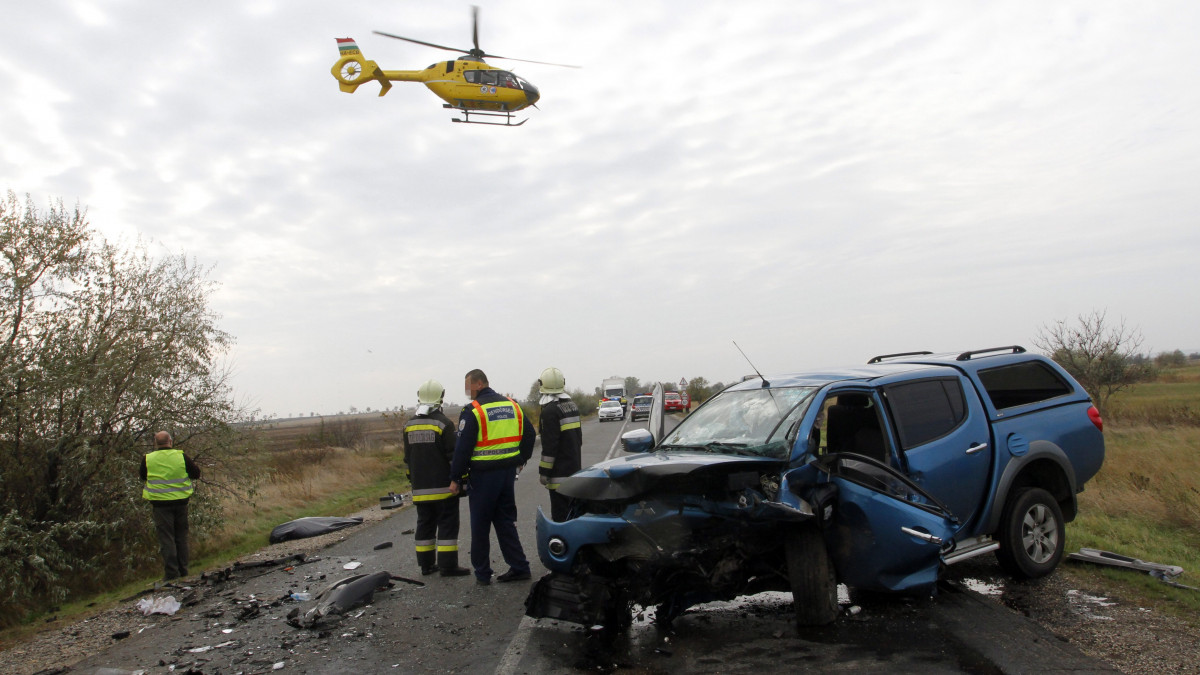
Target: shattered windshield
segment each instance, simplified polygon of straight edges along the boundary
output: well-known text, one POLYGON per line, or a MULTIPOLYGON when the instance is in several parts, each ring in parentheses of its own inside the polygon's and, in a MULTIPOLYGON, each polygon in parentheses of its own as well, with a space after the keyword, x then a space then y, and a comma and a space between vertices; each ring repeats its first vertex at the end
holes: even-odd
POLYGON ((760 389, 723 392, 690 415, 659 445, 657 449, 691 449, 723 454, 745 454, 786 459, 794 434, 794 428, 811 402, 816 389, 808 387, 760 389))

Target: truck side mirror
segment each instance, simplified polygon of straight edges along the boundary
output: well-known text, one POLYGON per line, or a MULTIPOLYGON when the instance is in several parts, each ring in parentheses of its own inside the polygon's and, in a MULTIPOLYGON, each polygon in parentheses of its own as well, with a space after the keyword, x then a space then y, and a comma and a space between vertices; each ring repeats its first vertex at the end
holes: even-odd
POLYGON ((650 431, 646 429, 636 429, 625 433, 621 437, 624 452, 630 452, 643 453, 651 451, 654 446, 654 438, 650 431))

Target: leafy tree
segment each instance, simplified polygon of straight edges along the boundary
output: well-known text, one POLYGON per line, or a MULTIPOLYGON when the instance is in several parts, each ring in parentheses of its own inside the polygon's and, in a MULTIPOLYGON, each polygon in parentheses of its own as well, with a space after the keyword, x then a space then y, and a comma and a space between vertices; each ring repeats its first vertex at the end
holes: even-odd
POLYGON ((1063 319, 1041 328, 1033 343, 1066 369, 1083 387, 1103 415, 1112 395, 1152 376, 1152 367, 1137 363, 1136 357, 1143 338, 1139 330, 1127 327, 1123 318, 1114 323, 1108 321, 1105 311, 1094 310, 1089 314, 1078 316, 1073 323, 1063 319))
MULTIPOLYGON (((233 339, 217 327, 207 302, 212 286, 205 271, 179 254, 152 260, 142 245, 127 251, 94 237, 81 209, 67 210, 59 203, 40 213, 28 197, 23 206, 12 191, 0 203, 0 624, 18 619, 22 611, 66 598, 73 590, 94 590, 157 566, 157 550, 136 470, 156 431, 165 430, 203 467, 209 484, 232 486, 221 481, 241 473, 224 470, 236 435, 231 424, 244 416, 231 400, 226 371, 217 366, 233 339)), ((201 533, 217 519, 213 489, 199 489, 192 500, 194 531, 201 533)))
POLYGON ((707 399, 712 393, 709 385, 707 379, 701 376, 697 376, 690 379, 686 388, 690 400, 695 404, 707 399))
POLYGON ((633 396, 642 391, 642 385, 638 377, 629 376, 624 378, 624 385, 627 396, 633 396))

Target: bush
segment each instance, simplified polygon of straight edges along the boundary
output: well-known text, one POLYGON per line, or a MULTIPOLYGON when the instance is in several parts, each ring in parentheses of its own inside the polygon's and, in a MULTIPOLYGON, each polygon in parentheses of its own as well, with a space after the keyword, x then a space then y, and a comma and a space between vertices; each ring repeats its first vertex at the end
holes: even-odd
MULTIPOLYGON (((93 238, 82 212, 57 205, 42 214, 27 200, 23 207, 12 192, 0 204, 0 414, 0 550, 0 626, 20 620, 28 611, 107 584, 115 585, 153 566, 158 553, 138 478, 138 467, 157 430, 170 430, 180 448, 202 466, 209 487, 221 486, 225 475, 240 481, 241 474, 223 472, 237 437, 232 424, 241 414, 231 401, 225 372, 215 366, 233 339, 218 329, 206 303, 213 286, 201 269, 180 254, 153 260, 141 245, 129 251, 93 238)), ((219 517, 212 491, 201 485, 192 500, 193 530, 200 533, 219 517)))

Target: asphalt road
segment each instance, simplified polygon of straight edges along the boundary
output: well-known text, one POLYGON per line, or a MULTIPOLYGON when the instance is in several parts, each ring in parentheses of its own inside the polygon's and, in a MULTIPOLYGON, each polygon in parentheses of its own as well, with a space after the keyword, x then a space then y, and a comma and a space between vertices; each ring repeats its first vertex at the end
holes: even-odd
MULTIPOLYGON (((380 522, 346 530, 344 539, 320 553, 321 559, 286 571, 278 569, 258 574, 240 573, 232 583, 203 592, 201 601, 170 617, 147 617, 144 629, 74 666, 72 673, 97 673, 106 668, 148 672, 251 673, 365 673, 434 672, 516 674, 618 669, 634 673, 700 672, 753 673, 798 670, 824 672, 1012 673, 1115 672, 1110 666, 1085 656, 1022 616, 949 582, 933 600, 844 598, 843 614, 831 627, 796 631, 789 594, 772 593, 694 608, 676 620, 669 634, 653 625, 651 612, 641 614, 611 652, 599 652, 582 626, 524 617, 524 602, 530 582, 477 586, 472 577, 421 577, 416 565, 411 531, 415 524, 415 509, 407 508, 380 522), (300 590, 315 593, 335 579, 379 569, 426 583, 423 587, 398 581, 393 589, 376 593, 373 603, 306 631, 286 623, 287 612, 306 606, 283 598, 300 590), (362 565, 352 572, 343 568, 354 561, 362 565), (374 548, 391 541, 391 548, 374 548)), ((517 484, 520 535, 536 579, 546 572, 536 557, 534 530, 536 507, 549 508, 546 492, 536 479, 536 457, 517 484)), ((591 421, 584 424, 584 465, 620 454, 619 433, 642 424, 591 421)), ((467 564, 470 545, 466 504, 462 508, 461 562, 467 564)), ((506 570, 493 537, 492 562, 497 574, 506 570)))

